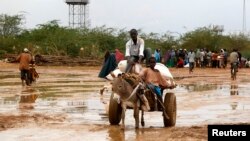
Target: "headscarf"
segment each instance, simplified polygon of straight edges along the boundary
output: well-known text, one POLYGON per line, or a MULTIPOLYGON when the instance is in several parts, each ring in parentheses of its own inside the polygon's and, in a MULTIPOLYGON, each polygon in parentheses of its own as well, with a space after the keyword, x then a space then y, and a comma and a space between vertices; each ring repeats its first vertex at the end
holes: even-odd
POLYGON ((117 62, 121 62, 119 61, 124 60, 124 55, 117 49, 115 49, 115 57, 117 62))
POLYGON ((156 48, 154 55, 156 62, 160 62, 160 54, 156 48))
POLYGON ((170 56, 170 51, 169 50, 167 51, 166 52, 164 56, 165 61, 169 60, 170 56))
POLYGON ((110 55, 109 53, 104 56, 107 58, 105 58, 103 67, 102 68, 98 76, 98 77, 102 78, 106 78, 106 77, 111 71, 115 70, 115 69, 117 66, 115 55, 116 54, 111 53, 110 55))

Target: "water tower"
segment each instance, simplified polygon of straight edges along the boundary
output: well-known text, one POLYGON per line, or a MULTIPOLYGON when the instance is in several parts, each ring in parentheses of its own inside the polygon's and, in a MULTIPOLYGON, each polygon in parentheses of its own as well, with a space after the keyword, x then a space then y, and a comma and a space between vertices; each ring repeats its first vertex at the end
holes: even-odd
POLYGON ((88 19, 88 15, 89 13, 88 8, 89 0, 68 0, 64 1, 69 5, 69 26, 75 28, 84 28, 88 27, 90 23, 88 19))
POLYGON ((247 1, 243 0, 243 23, 242 30, 243 34, 246 33, 247 29, 246 24, 246 2, 247 1))

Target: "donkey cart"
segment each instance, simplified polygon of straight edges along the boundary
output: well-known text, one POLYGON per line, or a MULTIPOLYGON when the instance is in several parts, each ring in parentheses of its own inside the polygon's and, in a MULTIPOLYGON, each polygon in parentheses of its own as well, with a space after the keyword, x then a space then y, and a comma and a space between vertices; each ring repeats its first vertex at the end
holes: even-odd
MULTIPOLYGON (((177 110, 176 101, 176 97, 174 93, 166 93, 165 95, 161 96, 157 96, 156 94, 149 90, 145 90, 147 91, 144 93, 149 103, 150 109, 148 112, 158 111, 163 112, 163 118, 164 126, 167 127, 171 126, 175 126, 176 120, 176 114, 177 110), (164 100, 163 102, 163 98, 164 96, 164 100)), ((117 125, 120 123, 122 116, 122 106, 118 99, 119 98, 116 98, 114 93, 112 92, 110 99, 109 108, 109 116, 108 116, 110 124, 113 125, 117 125)), ((142 121, 142 126, 144 126, 144 121, 142 121)), ((127 107, 130 109, 133 107, 127 107)))

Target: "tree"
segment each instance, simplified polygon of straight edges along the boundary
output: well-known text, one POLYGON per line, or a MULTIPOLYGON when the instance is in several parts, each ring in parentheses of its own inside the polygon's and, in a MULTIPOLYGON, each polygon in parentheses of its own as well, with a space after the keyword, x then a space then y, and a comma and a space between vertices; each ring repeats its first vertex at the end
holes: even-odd
POLYGON ((184 35, 182 39, 183 40, 182 47, 184 48, 191 49, 202 48, 206 48, 210 50, 216 50, 220 48, 221 47, 221 43, 220 40, 222 37, 222 36, 216 29, 215 31, 213 27, 212 29, 210 25, 209 27, 205 27, 199 28, 193 31, 189 32, 185 34, 184 35))
POLYGON ((15 36, 21 33, 22 29, 21 28, 23 18, 22 15, 18 15, 10 16, 5 14, 1 14, 3 15, 0 15, 0 35, 4 37, 13 36, 15 36))

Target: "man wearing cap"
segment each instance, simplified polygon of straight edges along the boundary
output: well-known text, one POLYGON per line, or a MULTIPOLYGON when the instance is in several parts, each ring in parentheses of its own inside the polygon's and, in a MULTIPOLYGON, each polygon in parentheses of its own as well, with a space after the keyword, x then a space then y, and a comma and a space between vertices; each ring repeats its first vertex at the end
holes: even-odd
POLYGON ((130 35, 131 39, 126 43, 126 47, 125 56, 128 62, 127 65, 125 73, 126 72, 130 72, 130 71, 134 64, 138 62, 138 63, 142 63, 141 62, 144 56, 144 41, 143 39, 138 37, 138 33, 136 29, 131 29, 130 31, 130 35))
MULTIPOLYGON (((25 85, 24 81, 26 80, 29 80, 28 77, 29 79, 29 65, 32 61, 32 57, 27 48, 24 48, 23 54, 22 52, 16 59, 20 64, 19 65, 19 69, 21 72, 21 77, 23 87, 25 85)), ((26 84, 29 85, 31 84, 27 81, 26 82, 26 84)))

